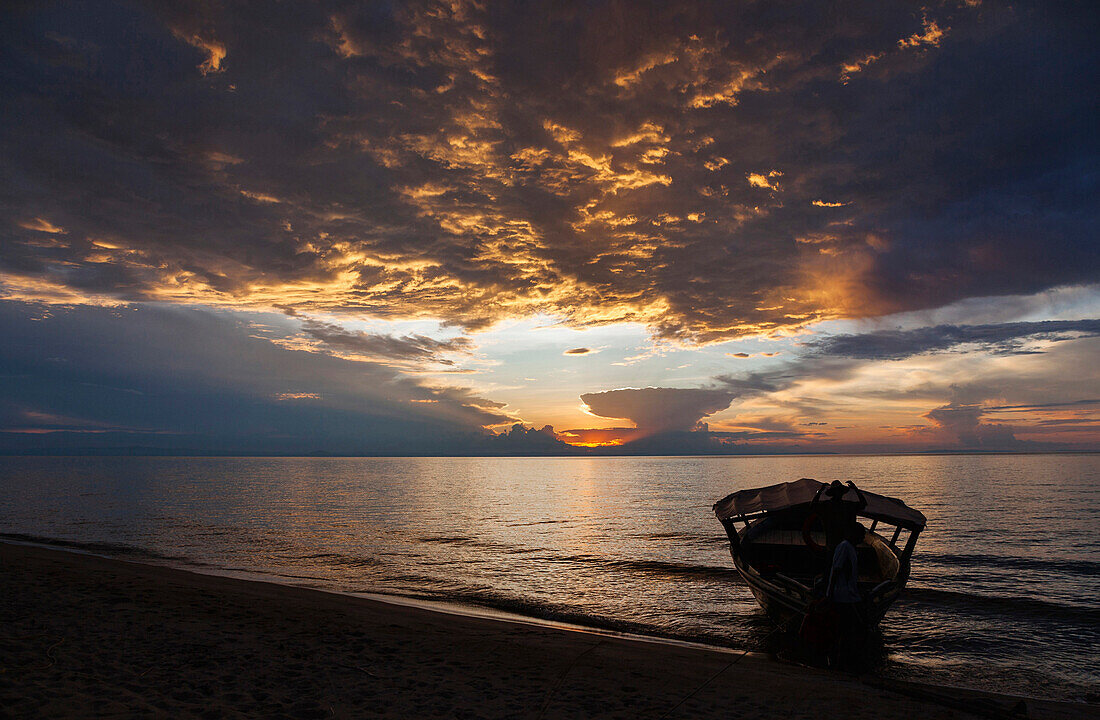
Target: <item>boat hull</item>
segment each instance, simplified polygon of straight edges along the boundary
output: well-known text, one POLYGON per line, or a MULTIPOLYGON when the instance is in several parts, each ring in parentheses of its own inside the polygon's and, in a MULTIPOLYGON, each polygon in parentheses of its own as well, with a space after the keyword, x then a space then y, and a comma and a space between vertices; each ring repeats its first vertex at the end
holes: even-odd
MULTIPOLYGON (((761 608, 775 624, 788 630, 797 631, 813 600, 811 596, 796 596, 777 587, 752 577, 747 573, 741 572, 743 577, 761 608)), ((888 599, 864 605, 868 612, 868 628, 872 629, 878 626, 900 591, 899 587, 888 599)))
MULTIPOLYGON (((773 579, 762 575, 746 562, 745 558, 731 548, 731 553, 737 570, 748 586, 758 603, 773 622, 786 629, 797 631, 813 602, 819 599, 810 588, 793 581, 785 582, 777 577, 773 579)), ((892 582, 879 587, 874 595, 863 603, 868 629, 876 628, 905 586, 908 575, 906 566, 892 582)))

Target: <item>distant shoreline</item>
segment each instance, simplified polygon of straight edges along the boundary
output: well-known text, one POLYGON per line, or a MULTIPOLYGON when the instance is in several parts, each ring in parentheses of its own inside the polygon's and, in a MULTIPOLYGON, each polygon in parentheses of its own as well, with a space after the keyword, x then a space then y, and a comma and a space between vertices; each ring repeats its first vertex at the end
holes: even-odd
POLYGON ((365 453, 279 453, 190 451, 147 448, 92 449, 82 448, 70 450, 0 450, 0 457, 154 457, 177 458, 276 458, 299 459, 356 458, 563 458, 746 458, 773 457, 916 457, 939 456, 1019 456, 1048 455, 1065 456, 1100 455, 1100 450, 1051 450, 1035 451, 991 450, 987 451, 942 449, 925 451, 837 452, 707 453, 624 453, 602 452, 552 453, 501 453, 439 454, 365 453))

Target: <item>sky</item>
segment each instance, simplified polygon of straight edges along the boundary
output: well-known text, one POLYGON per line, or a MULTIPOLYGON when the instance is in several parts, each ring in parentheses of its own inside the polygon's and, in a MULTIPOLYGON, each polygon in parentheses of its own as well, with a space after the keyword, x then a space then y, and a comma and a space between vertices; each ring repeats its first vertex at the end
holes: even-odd
POLYGON ((1097 104, 1100 8, 1088 2, 950 2, 487 2, 14 2, 0 13, 0 452, 142 451, 283 454, 405 454, 1100 451, 1100 282, 1097 104))

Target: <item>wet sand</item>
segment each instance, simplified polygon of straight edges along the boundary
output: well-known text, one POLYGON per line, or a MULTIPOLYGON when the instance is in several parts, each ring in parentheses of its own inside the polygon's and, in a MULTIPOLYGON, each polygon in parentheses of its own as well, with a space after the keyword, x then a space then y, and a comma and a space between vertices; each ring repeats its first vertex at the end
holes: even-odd
POLYGON ((200 574, 37 547, 0 543, 0 717, 27 718, 47 717, 484 718, 835 718, 1100 717, 1095 706, 1027 700, 949 689, 846 677, 776 662, 763 657, 468 616, 269 583, 200 574))

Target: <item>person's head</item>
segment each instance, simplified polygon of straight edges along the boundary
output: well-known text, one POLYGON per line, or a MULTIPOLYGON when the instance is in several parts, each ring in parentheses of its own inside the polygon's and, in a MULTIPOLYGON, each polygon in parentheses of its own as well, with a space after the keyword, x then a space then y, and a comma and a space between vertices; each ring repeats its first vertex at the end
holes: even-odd
POLYGON ((858 545, 864 540, 866 533, 866 529, 859 523, 854 523, 850 530, 848 540, 854 545, 858 545))
POLYGON ((831 498, 835 499, 839 499, 847 492, 847 488, 838 480, 834 480, 825 490, 825 494, 831 498))

